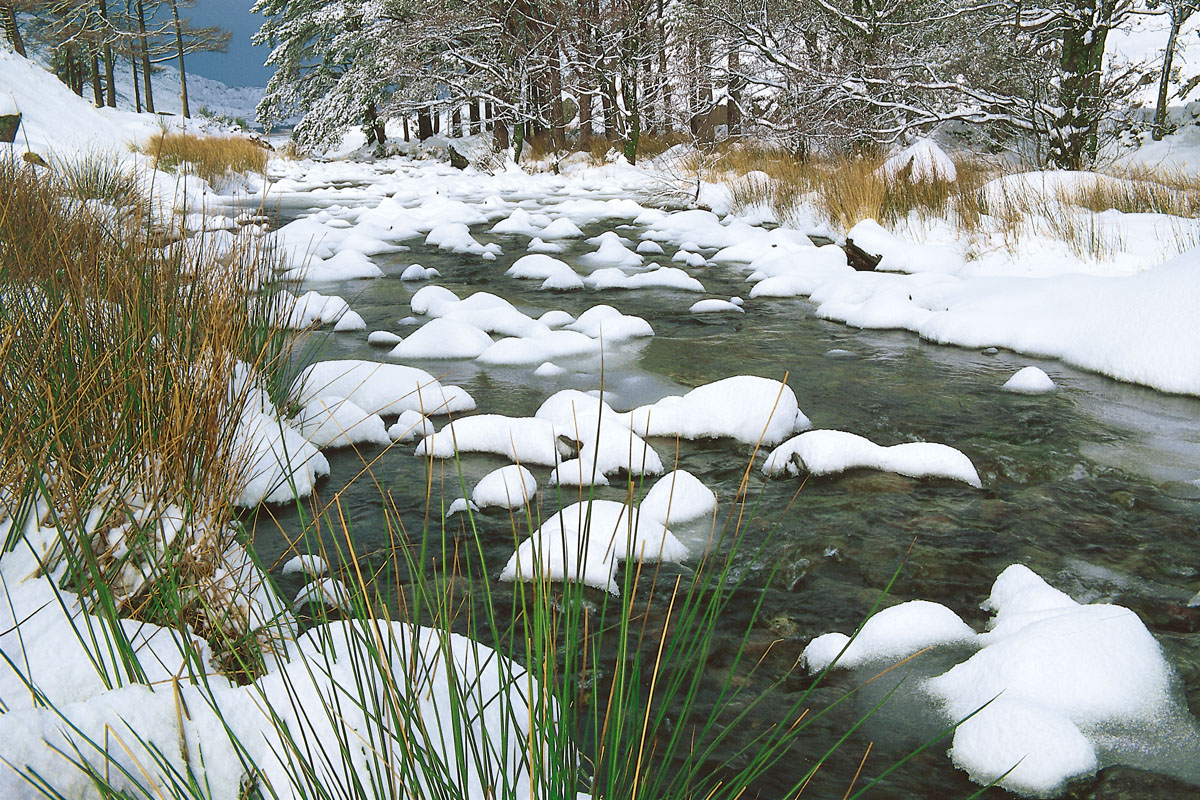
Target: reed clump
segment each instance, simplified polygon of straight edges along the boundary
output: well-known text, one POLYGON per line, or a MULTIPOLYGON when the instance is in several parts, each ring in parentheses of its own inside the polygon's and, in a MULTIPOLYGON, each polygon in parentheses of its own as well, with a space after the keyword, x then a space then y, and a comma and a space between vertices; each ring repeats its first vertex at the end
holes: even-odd
POLYGON ((248 238, 219 253, 213 239, 168 241, 134 201, 131 213, 113 214, 106 204, 72 202, 76 177, 35 168, 9 160, 0 161, 0 395, 0 522, 13 521, 3 549, 14 550, 29 523, 55 528, 60 538, 44 567, 67 566, 65 583, 94 609, 191 629, 208 635, 215 651, 227 650, 246 630, 222 588, 223 557, 237 537, 230 498, 241 477, 236 431, 243 405, 261 382, 246 377, 279 368, 280 336, 269 304, 260 300, 274 268, 269 254, 248 238))
POLYGON ((230 173, 263 173, 268 159, 266 148, 248 138, 240 136, 217 136, 167 132, 156 133, 142 149, 154 159, 156 168, 172 170, 185 166, 189 172, 211 183, 216 183, 230 173))

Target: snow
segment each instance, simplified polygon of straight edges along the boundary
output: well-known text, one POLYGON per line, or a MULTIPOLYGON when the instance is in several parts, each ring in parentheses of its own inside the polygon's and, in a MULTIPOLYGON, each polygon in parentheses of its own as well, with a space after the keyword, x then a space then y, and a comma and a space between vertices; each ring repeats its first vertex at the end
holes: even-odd
POLYGON ((233 504, 244 507, 254 507, 264 502, 279 503, 310 495, 318 478, 329 473, 329 462, 305 437, 281 418, 265 391, 255 385, 255 380, 249 369, 243 367, 237 372, 232 393, 242 404, 239 420, 233 435, 232 454, 237 490, 233 504))
POLYGON ((308 327, 332 324, 335 331, 361 330, 365 328, 365 322, 360 315, 353 311, 343 298, 336 296, 326 296, 314 291, 310 291, 297 298, 287 292, 281 292, 276 295, 276 301, 282 326, 302 331, 308 327))
POLYGON ((1010 767, 994 772, 1000 758, 1021 751, 1025 758, 1000 785, 1034 796, 1054 796, 1066 781, 1090 772, 1086 751, 1075 738, 1062 734, 1072 726, 1094 747, 1114 747, 1109 731, 1124 730, 1115 737, 1140 736, 1139 728, 1155 728, 1155 721, 1179 714, 1178 701, 1171 688, 1172 673, 1158 644, 1134 612, 1116 605, 1067 603, 1026 566, 1013 565, 1000 575, 987 607, 995 611, 994 628, 980 637, 985 646, 972 657, 927 683, 930 693, 943 701, 947 716, 960 719, 1002 693, 1004 701, 983 709, 961 738, 956 732, 953 751, 954 761, 980 783, 993 778, 1010 767))
POLYGON ((669 288, 685 291, 704 292, 705 288, 699 281, 681 269, 670 267, 660 267, 649 271, 629 274, 615 267, 597 269, 583 280, 592 289, 626 289, 669 288))
POLYGON ((606 343, 654 335, 654 331, 648 322, 640 317, 623 314, 611 306, 605 305, 596 305, 586 310, 573 322, 566 325, 567 329, 583 333, 591 338, 600 339, 606 343))
POLYGON ((866 621, 854 639, 839 633, 824 634, 812 640, 802 653, 801 660, 810 672, 820 672, 831 666, 836 658, 836 667, 849 669, 873 662, 897 662, 927 648, 941 645, 970 643, 977 635, 954 611, 940 604, 922 600, 914 600, 881 610, 866 621))
POLYGON ((717 507, 717 499, 713 492, 691 473, 685 470, 675 470, 659 478, 642 499, 639 510, 643 518, 660 522, 665 525, 684 523, 712 515, 717 507))
POLYGON ((872 219, 866 219, 855 225, 847 234, 847 238, 868 253, 882 257, 875 269, 881 271, 911 273, 929 272, 948 274, 958 273, 965 266, 964 254, 958 248, 942 245, 924 245, 909 243, 885 229, 872 219))
POLYGON ((534 237, 529 243, 526 250, 531 253, 554 254, 559 254, 565 251, 565 246, 560 243, 552 242, 546 242, 539 237, 534 237))
POLYGON ((496 507, 507 509, 514 509, 524 507, 533 499, 537 491, 537 483, 530 471, 523 466, 514 464, 501 468, 489 473, 477 483, 472 492, 471 499, 477 509, 496 507))
POLYGON ((367 341, 371 346, 392 348, 402 341, 402 337, 390 331, 377 330, 368 334, 367 341))
POLYGON ((323 558, 317 555, 307 554, 302 554, 289 559, 282 567, 281 574, 285 575, 300 574, 312 577, 320 577, 328 573, 328 566, 323 558))
POLYGON ((349 592, 341 581, 327 577, 315 581, 309 582, 299 590, 293 600, 293 606, 297 608, 309 604, 322 605, 331 608, 339 608, 348 612, 352 610, 349 592))
POLYGON ((640 517, 637 511, 622 503, 608 500, 592 500, 571 505, 558 511, 531 536, 520 544, 501 572, 501 581, 531 581, 538 577, 554 581, 577 581, 616 595, 620 594, 615 578, 619 562, 631 558, 641 561, 677 562, 687 557, 687 550, 671 532, 658 522, 640 517))
POLYGON ((651 405, 636 408, 626 416, 632 429, 641 436, 660 436, 690 439, 729 437, 751 445, 774 445, 798 430, 810 427, 809 419, 800 411, 793 389, 778 381, 754 376, 735 376, 699 387, 680 397, 667 397, 651 405))
POLYGON ((976 488, 981 488, 981 481, 970 459, 957 449, 940 443, 913 442, 884 447, 856 434, 834 430, 816 430, 805 432, 785 442, 770 452, 761 470, 771 476, 808 474, 820 476, 840 473, 851 469, 868 468, 892 472, 916 478, 943 478, 964 482, 976 488))
POLYGON ((542 239, 557 239, 582 238, 583 232, 570 218, 562 217, 552 222, 539 232, 542 239))
POLYGON ((384 273, 363 253, 353 250, 342 250, 327 258, 311 257, 305 262, 290 268, 283 273, 284 278, 290 280, 304 280, 312 282, 326 282, 383 277, 384 273))
POLYGON ((1092 777, 1101 766, 1120 764, 1155 769, 1164 764, 1194 763, 1200 752, 1200 725, 1189 713, 1161 647, 1132 610, 1105 603, 1083 605, 1051 586, 1025 565, 1013 564, 999 575, 983 608, 994 613, 987 633, 976 634, 946 607, 925 601, 909 601, 880 612, 865 623, 854 642, 840 632, 818 636, 801 656, 810 672, 824 670, 846 648, 836 666, 844 668, 866 667, 874 675, 882 664, 905 658, 926 647, 958 645, 975 651, 967 659, 921 683, 919 695, 938 710, 947 724, 956 724, 949 756, 980 785, 997 781, 1000 786, 1022 796, 1043 798, 1060 797, 1070 781, 1092 777))
POLYGON ((389 445, 391 441, 382 418, 377 414, 370 414, 352 402, 340 396, 325 395, 308 402, 295 421, 297 429, 302 436, 318 448, 349 446, 357 444, 389 445))
POLYGON ((418 290, 410 299, 410 307, 415 314, 458 320, 486 332, 515 337, 523 337, 546 333, 548 327, 516 309, 510 302, 496 295, 486 292, 476 292, 461 301, 452 291, 443 287, 431 285, 418 290))
POLYGON ((406 337, 389 352, 389 357, 395 359, 474 359, 493 345, 491 337, 477 327, 455 318, 434 318, 406 337))
POLYGON ((695 303, 688 309, 690 313, 698 314, 715 313, 745 313, 744 308, 741 306, 732 302, 718 299, 707 299, 695 303))
POLYGON ((597 237, 599 245, 596 251, 581 256, 579 260, 583 264, 593 267, 633 267, 640 266, 644 260, 642 256, 629 250, 615 232, 609 231, 597 237))
POLYGON ((435 268, 426 268, 419 264, 409 264, 400 275, 401 280, 406 281, 421 281, 428 280, 440 276, 440 272, 435 268))
POLYGON ((315 398, 328 395, 341 396, 354 403, 368 413, 387 416, 411 410, 428 415, 440 415, 475 410, 475 401, 458 386, 443 385, 426 372, 413 367, 357 360, 334 360, 315 363, 304 369, 292 387, 292 393, 300 403, 305 405, 315 398))
MULTIPOLYGON (((566 389, 553 394, 537 410, 534 416, 552 424, 561 436, 571 439, 579 443, 579 460, 582 464, 583 472, 589 479, 593 472, 605 476, 624 471, 634 476, 662 474, 663 467, 660 457, 655 450, 630 428, 628 421, 601 399, 575 389, 566 389)), ((557 480, 565 484, 567 479, 579 480, 580 469, 565 467, 558 471, 557 480)))
POLYGON ((954 182, 958 176, 953 160, 931 139, 921 137, 898 153, 889 158, 879 169, 879 174, 890 180, 907 182, 915 184, 937 181, 954 182))
POLYGON ((1044 371, 1037 367, 1030 366, 1021 369, 1007 380, 1002 388, 1006 391, 1022 394, 1042 394, 1052 392, 1056 389, 1055 383, 1044 371))
POLYGON ((493 414, 457 418, 436 433, 425 437, 416 448, 415 456, 452 459, 456 454, 470 452, 493 453, 506 457, 517 463, 547 466, 556 466, 560 456, 557 439, 558 432, 553 424, 543 419, 531 418, 516 418, 493 414))
POLYGON ((399 414, 397 420, 387 431, 389 438, 393 441, 408 442, 434 434, 435 430, 433 424, 419 412, 414 410, 405 410, 399 414))

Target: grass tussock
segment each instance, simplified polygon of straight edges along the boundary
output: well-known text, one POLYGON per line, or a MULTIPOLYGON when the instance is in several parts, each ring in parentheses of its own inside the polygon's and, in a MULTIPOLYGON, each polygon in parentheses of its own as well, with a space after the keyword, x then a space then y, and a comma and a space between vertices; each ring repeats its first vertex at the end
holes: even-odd
POLYGON ((686 171, 706 170, 726 182, 735 213, 757 208, 769 208, 782 223, 803 224, 816 219, 843 233, 864 219, 873 219, 892 229, 942 220, 965 235, 970 243, 969 254, 997 246, 1014 252, 1033 235, 1061 240, 1077 258, 1108 262, 1126 248, 1121 225, 1097 215, 1114 210, 1123 214, 1154 213, 1178 218, 1160 236, 1170 253, 1181 252, 1196 245, 1200 235, 1190 221, 1200 215, 1200 176, 1185 173, 1123 168, 1044 184, 1036 179, 996 181, 1009 173, 1001 166, 974 158, 956 158, 956 180, 910 181, 902 173, 891 177, 882 171, 883 157, 867 155, 820 155, 801 158, 785 151, 739 144, 715 148, 704 167, 699 151, 681 166, 686 171))
POLYGON ((222 653, 244 636, 247 621, 226 602, 228 590, 217 578, 222 555, 234 539, 230 496, 239 479, 234 431, 251 384, 241 376, 251 370, 265 375, 280 367, 278 334, 267 305, 255 297, 272 270, 269 255, 247 239, 227 252, 215 253, 209 240, 168 242, 140 213, 114 214, 108 205, 72 201, 87 170, 49 172, 6 160, 0 162, 0 390, 0 522, 10 521, 4 552, 19 546, 21 530, 35 522, 58 529, 59 538, 45 568, 67 567, 64 582, 92 608, 178 627, 186 623, 222 653))
POLYGON ((245 137, 237 136, 204 136, 186 133, 159 132, 142 149, 154 159, 156 168, 172 170, 185 166, 189 172, 211 183, 217 183, 230 173, 244 174, 264 172, 269 153, 261 145, 245 137))

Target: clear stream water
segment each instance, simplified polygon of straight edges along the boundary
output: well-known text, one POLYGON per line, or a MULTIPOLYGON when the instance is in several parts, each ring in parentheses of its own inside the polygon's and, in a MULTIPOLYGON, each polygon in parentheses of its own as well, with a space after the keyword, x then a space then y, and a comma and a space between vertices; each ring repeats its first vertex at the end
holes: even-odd
MULTIPOLYGON (((669 290, 546 292, 502 273, 526 251, 527 237, 487 234, 485 225, 472 228, 477 241, 500 243, 505 253, 494 262, 439 251, 413 239, 410 251, 373 258, 388 275, 377 280, 312 285, 320 292, 344 296, 372 329, 408 333, 397 321, 410 315, 408 300, 424 283, 402 283, 398 274, 413 261, 442 271, 436 282, 464 297, 477 290, 499 294, 533 317, 559 307, 574 315, 602 302, 649 320, 657 333, 605 361, 606 398, 620 410, 736 374, 786 378, 815 427, 852 431, 884 445, 924 439, 953 445, 973 459, 985 489, 864 471, 808 482, 793 502, 799 479, 766 480, 754 464, 750 494, 760 500, 747 528, 748 544, 768 543, 736 557, 748 614, 761 591, 768 595, 750 640, 751 652, 767 654, 754 680, 766 684, 788 674, 777 702, 787 704, 810 682, 801 670, 788 671, 810 637, 833 630, 851 633, 876 601, 896 566, 909 554, 888 602, 923 599, 944 603, 979 630, 988 616, 978 608, 1000 570, 1022 562, 1081 602, 1110 601, 1135 609, 1161 643, 1178 673, 1192 711, 1200 709, 1200 610, 1185 607, 1200 583, 1200 399, 1160 394, 1031 356, 931 345, 906 332, 865 331, 818 319, 808 300, 747 300, 745 315, 692 315, 686 310, 701 295, 669 290), (1051 395, 1024 397, 999 390, 1012 372, 1031 363, 1047 371, 1061 388, 1051 395), (765 590, 766 575, 776 567, 778 576, 765 590)), ((841 797, 869 740, 876 743, 863 775, 873 776, 918 745, 938 725, 913 699, 901 696, 822 768, 804 796, 841 797)), ((526 368, 487 367, 468 361, 411 362, 473 394, 480 412, 529 417, 550 394, 562 388, 598 389, 596 371, 543 380, 526 368)), ((361 457, 375 460, 371 475, 390 491, 408 530, 420 530, 426 511, 426 462, 413 456, 411 443, 361 450, 361 457)), ((726 440, 680 442, 677 461, 717 493, 721 521, 730 511, 752 449, 726 440)), ((937 745, 901 767, 872 797, 967 797, 977 790, 937 745)), ((865 698, 821 720, 756 788, 761 797, 779 797, 864 710, 865 698)), ((367 563, 390 551, 376 482, 359 479, 342 497, 358 551, 367 563)), ((289 556, 284 531, 299 526, 295 509, 275 508, 256 516, 255 549, 269 565, 289 556)), ((477 514, 489 576, 494 578, 514 548, 508 513, 477 514)), ((361 333, 320 334, 321 358, 387 359, 361 333)), ((722 266, 690 270, 716 298, 748 294, 741 273, 722 266)), ((360 453, 328 451, 333 473, 318 494, 326 502, 362 469, 360 453)), ((811 698, 818 709, 855 686, 855 676, 837 672, 811 698)), ((468 488, 505 459, 468 454, 461 460, 468 488)), ((549 469, 535 469, 544 514, 559 502, 545 483, 549 469)), ((635 241, 640 230, 612 221, 584 228, 588 236, 614 228, 635 241)), ((747 620, 734 613, 723 628, 732 649, 747 620)), ((461 495, 451 463, 434 480, 447 480, 446 502, 461 495)), ((571 263, 594 247, 575 239, 561 257, 571 263)), ((727 669, 728 656, 720 646, 709 661, 713 670, 727 669)), ((651 440, 667 464, 675 442, 651 440)), ((1105 792, 1110 770, 1091 796, 1155 796, 1105 792)), ((624 488, 597 489, 597 498, 624 499, 624 488)), ((1168 797, 1188 796, 1188 784, 1171 784, 1168 797)), ((1196 772, 1197 765, 1167 765, 1168 772, 1196 772)), ((667 569, 658 580, 668 587, 677 573, 667 569)))

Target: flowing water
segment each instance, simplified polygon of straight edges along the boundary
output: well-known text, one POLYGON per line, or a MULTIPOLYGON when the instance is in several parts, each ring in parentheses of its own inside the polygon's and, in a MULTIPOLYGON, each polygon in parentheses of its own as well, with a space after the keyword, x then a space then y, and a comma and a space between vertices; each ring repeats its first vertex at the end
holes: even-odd
MULTIPOLYGON (((770 572, 777 570, 748 646, 764 664, 751 679, 766 684, 788 674, 777 702, 787 704, 810 680, 792 664, 810 637, 828 631, 852 632, 876 601, 897 565, 906 560, 887 604, 916 598, 944 603, 979 630, 988 618, 979 608, 997 574, 1010 564, 1022 562, 1079 601, 1112 601, 1138 612, 1179 672, 1190 708, 1200 711, 1200 609, 1186 608, 1200 583, 1200 399, 1163 395, 1031 356, 931 345, 906 332, 864 331, 818 319, 808 300, 747 301, 746 314, 692 315, 686 310, 700 295, 668 290, 548 292, 502 273, 526 249, 527 237, 487 234, 485 225, 472 228, 478 241, 500 243, 505 253, 494 262, 439 251, 413 239, 410 251, 375 257, 387 278, 312 287, 345 297, 373 330, 412 331, 397 322, 410 314, 409 297, 425 283, 402 283, 398 274, 413 261, 442 272, 437 282, 464 297, 477 290, 499 294, 533 317, 555 308, 575 314, 602 302, 651 321, 657 335, 613 354, 604 365, 605 396, 619 411, 731 375, 750 374, 787 380, 815 427, 853 431, 883 445, 922 440, 947 443, 969 455, 985 488, 864 471, 810 481, 764 479, 755 462, 749 494, 758 502, 746 525, 750 544, 736 559, 748 616, 733 613, 722 630, 730 637, 710 659, 712 670, 728 669, 721 647, 734 647, 770 572), (1011 373, 1031 363, 1045 369, 1061 388, 1048 396, 1020 396, 999 390, 1011 373)), ((391 492, 408 530, 420 530, 426 515, 427 464, 401 443, 388 450, 364 448, 374 480, 358 480, 342 497, 359 554, 386 553, 392 545, 380 521, 380 483, 391 492)), ((411 362, 474 395, 480 412, 529 417, 548 396, 561 388, 597 389, 601 375, 571 371, 556 379, 533 377, 531 368, 489 367, 470 361, 411 362)), ((911 697, 899 696, 822 769, 804 796, 842 796, 868 740, 876 743, 863 775, 872 776, 919 745, 938 725, 911 697)), ((752 449, 726 440, 679 442, 678 462, 717 493, 720 519, 739 508, 734 499, 752 449)), ((966 797, 977 789, 947 758, 939 744, 902 766, 873 797, 966 797)), ((862 700, 820 720, 758 787, 762 797, 775 797, 806 771, 864 708, 862 700)), ((490 577, 497 575, 515 545, 508 513, 476 516, 490 577)), ((289 554, 275 520, 294 531, 295 510, 275 509, 256 518, 255 548, 268 565, 289 554)), ((321 358, 386 359, 361 333, 323 334, 321 358)), ((748 286, 736 269, 704 267, 691 271, 715 297, 747 294, 748 286)), ((319 491, 326 501, 361 470, 361 457, 352 451, 328 452, 334 475, 319 491)), ((846 693, 855 677, 836 672, 811 698, 816 709, 846 693)), ((467 488, 505 459, 469 454, 460 460, 467 488)), ((565 501, 545 486, 548 469, 536 469, 543 515, 565 501)), ((640 230, 612 221, 584 228, 588 236, 614 228, 635 241, 640 230)), ((447 482, 446 502, 461 495, 453 463, 433 479, 447 482)), ((560 257, 571 263, 594 247, 575 239, 560 257)), ((651 440, 667 464, 674 454, 675 442, 651 440)), ((624 488, 597 489, 599 498, 624 499, 624 488)), ((676 572, 658 577, 669 586, 676 572)))

